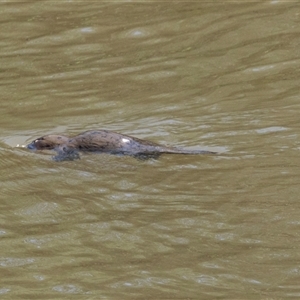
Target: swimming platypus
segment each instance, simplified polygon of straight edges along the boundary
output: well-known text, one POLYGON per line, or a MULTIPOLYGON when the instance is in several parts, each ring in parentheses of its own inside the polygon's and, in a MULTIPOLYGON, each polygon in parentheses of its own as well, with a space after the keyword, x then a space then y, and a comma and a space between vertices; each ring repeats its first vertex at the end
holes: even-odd
POLYGON ((90 130, 73 137, 69 137, 57 135, 46 135, 35 140, 28 145, 27 148, 33 150, 54 150, 59 154, 53 158, 57 161, 79 159, 79 151, 90 152, 109 153, 118 155, 127 155, 142 159, 155 158, 164 153, 175 154, 215 154, 216 152, 201 150, 191 150, 160 145, 153 142, 148 141, 106 130, 90 130))

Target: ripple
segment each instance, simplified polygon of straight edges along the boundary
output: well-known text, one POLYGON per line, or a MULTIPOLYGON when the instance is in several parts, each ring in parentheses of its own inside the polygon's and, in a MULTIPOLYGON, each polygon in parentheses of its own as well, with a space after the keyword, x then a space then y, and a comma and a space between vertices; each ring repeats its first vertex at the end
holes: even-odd
POLYGON ((58 285, 53 287, 53 290, 61 293, 76 294, 81 293, 83 292, 81 288, 75 285, 69 284, 65 284, 67 285, 58 285))
POLYGON ((152 35, 152 33, 151 31, 144 28, 135 28, 133 29, 127 30, 122 32, 119 34, 118 35, 119 38, 144 38, 152 35))
POLYGON ((278 132, 288 130, 288 128, 279 126, 271 126, 273 127, 268 127, 260 129, 255 130, 256 132, 260 134, 264 134, 274 132, 278 132))
POLYGON ((0 266, 5 267, 15 267, 22 266, 35 263, 36 261, 36 259, 32 258, 20 259, 22 258, 0 258, 0 266))

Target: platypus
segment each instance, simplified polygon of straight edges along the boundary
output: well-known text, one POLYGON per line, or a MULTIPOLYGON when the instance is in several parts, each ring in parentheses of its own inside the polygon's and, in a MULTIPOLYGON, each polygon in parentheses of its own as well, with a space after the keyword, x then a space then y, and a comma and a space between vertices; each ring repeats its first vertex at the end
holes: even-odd
POLYGON ((191 150, 160 145, 150 141, 140 139, 111 131, 103 130, 89 130, 73 137, 69 137, 60 135, 46 135, 32 141, 27 147, 28 149, 35 150, 54 150, 59 154, 53 157, 56 161, 80 159, 79 151, 88 152, 108 153, 118 155, 127 155, 142 159, 153 158, 158 158, 162 153, 175 154, 217 154, 214 152, 203 150, 191 150))

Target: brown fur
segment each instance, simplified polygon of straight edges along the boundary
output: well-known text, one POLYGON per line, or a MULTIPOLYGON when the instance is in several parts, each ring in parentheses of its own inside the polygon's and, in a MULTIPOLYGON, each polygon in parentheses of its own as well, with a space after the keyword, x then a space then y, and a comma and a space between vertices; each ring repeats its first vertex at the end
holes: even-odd
POLYGON ((26 147, 32 150, 49 150, 54 149, 61 155, 67 155, 76 151, 102 152, 106 153, 136 156, 158 156, 163 153, 184 154, 214 154, 214 152, 199 150, 189 150, 172 147, 163 146, 152 142, 125 135, 110 131, 102 130, 96 131, 90 130, 71 138, 65 136, 55 135, 46 135, 35 140, 26 147))

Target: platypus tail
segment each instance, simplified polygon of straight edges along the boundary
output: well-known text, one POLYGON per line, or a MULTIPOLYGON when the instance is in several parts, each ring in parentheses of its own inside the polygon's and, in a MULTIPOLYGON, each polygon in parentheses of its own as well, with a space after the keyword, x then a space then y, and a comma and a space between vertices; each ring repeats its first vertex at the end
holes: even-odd
POLYGON ((210 151, 206 150, 188 150, 190 149, 167 147, 169 148, 165 148, 161 149, 160 153, 178 154, 188 154, 192 155, 205 154, 217 154, 217 152, 210 151))

